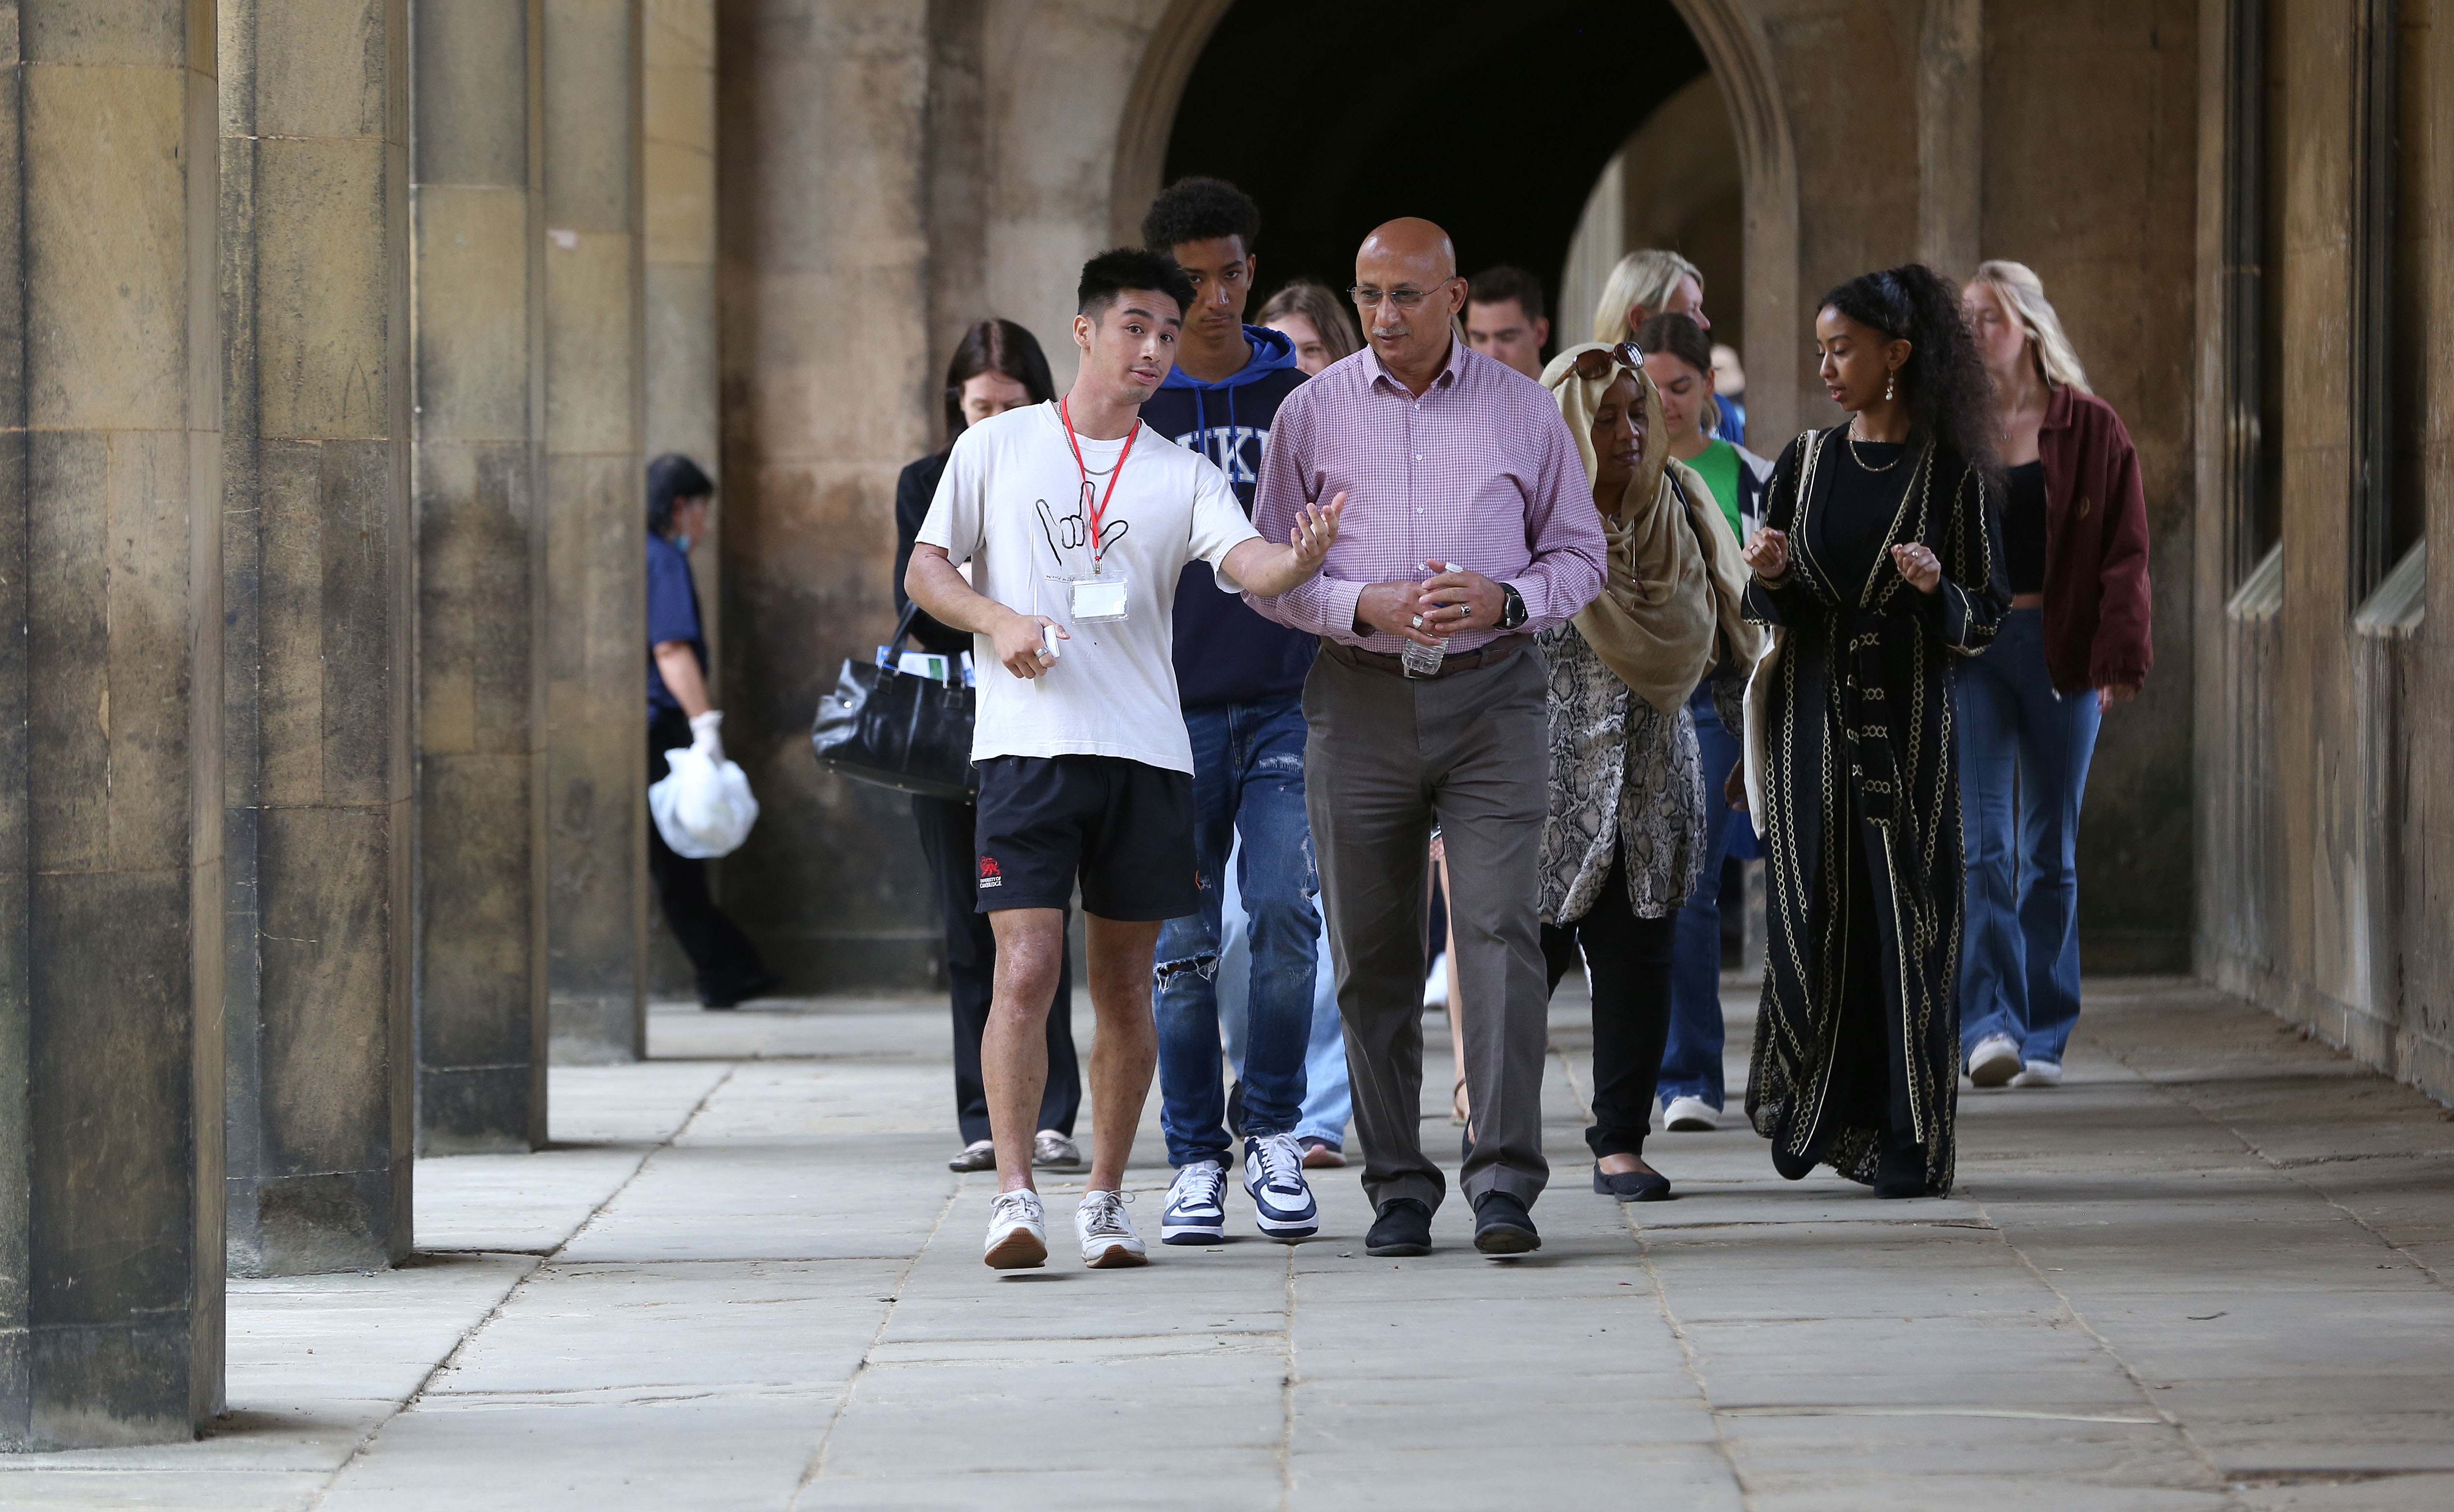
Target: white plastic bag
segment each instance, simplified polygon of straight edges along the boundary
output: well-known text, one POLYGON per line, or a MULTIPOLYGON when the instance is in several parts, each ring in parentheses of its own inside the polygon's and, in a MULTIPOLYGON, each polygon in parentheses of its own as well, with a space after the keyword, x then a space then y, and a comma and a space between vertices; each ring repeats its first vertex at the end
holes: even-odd
POLYGON ((669 775, 650 787, 648 796, 653 819, 665 841, 677 855, 690 858, 715 858, 731 854, 744 842, 760 810, 739 765, 693 747, 668 750, 669 775))

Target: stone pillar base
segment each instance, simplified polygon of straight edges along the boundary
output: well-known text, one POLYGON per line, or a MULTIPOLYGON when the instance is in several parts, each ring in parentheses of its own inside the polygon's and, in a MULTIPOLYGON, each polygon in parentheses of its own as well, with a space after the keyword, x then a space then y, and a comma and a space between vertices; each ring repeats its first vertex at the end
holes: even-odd
POLYGON ((636 1000, 628 994, 586 998, 555 996, 550 1001, 550 1060, 554 1064, 576 1065, 625 1063, 645 1058, 644 1026, 636 1000))

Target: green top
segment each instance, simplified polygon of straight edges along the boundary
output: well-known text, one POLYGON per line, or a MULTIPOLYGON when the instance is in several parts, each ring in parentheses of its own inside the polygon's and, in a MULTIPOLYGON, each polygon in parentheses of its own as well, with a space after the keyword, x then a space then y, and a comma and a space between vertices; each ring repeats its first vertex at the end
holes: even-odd
POLYGON ((1688 463, 1704 480, 1723 511, 1735 537, 1744 538, 1740 505, 1739 471, 1741 461, 1735 447, 1726 440, 1716 438, 1709 442, 1705 451, 1688 463))

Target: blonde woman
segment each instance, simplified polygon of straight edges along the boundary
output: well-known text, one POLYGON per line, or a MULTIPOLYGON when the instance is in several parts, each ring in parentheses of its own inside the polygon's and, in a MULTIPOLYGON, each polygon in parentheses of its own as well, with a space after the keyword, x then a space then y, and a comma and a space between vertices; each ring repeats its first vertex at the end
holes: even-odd
POLYGON ((1969 327, 1992 382, 1992 422, 2007 474, 2002 525, 2011 610, 1987 655, 1965 664, 1955 687, 1961 733, 1960 778, 1967 857, 1967 932, 1961 968, 1961 1047, 1975 1085, 2053 1086, 2061 1082, 2062 1055, 2080 1009, 2075 848, 2082 797, 2102 712, 2138 693, 2152 661, 2147 529, 2139 462, 2121 418, 2095 394, 2036 273, 2019 262, 1987 261, 1961 292, 1969 327))
MULTIPOLYGON (((1603 346, 1633 340, 1645 322, 1659 313, 1686 314, 1700 330, 1709 332, 1712 324, 1703 312, 1704 279, 1698 266, 1677 252, 1657 249, 1634 252, 1623 256, 1612 270, 1596 309, 1591 340, 1603 346)), ((1708 436, 1742 445, 1744 428, 1732 408, 1715 398, 1706 401, 1701 430, 1708 436)))

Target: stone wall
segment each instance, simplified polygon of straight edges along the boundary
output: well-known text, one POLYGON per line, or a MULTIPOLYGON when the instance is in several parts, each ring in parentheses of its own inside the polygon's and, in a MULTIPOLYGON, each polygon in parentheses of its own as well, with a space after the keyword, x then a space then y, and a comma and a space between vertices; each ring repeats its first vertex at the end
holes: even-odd
POLYGON ((2258 342, 2257 310, 2203 323, 2197 393, 2202 444, 2196 528, 2200 689, 2194 742, 2200 770, 2198 969, 2442 1098, 2454 1097, 2454 967, 2447 953, 2442 862, 2454 861, 2454 841, 2441 814, 2450 776, 2449 665, 2434 630, 2454 608, 2427 573, 2424 541, 2454 501, 2454 363, 2439 333, 2454 291, 2447 254, 2454 207, 2444 171, 2454 138, 2454 31, 2439 6, 2406 2, 2380 66, 2364 45, 2376 9, 2350 0, 2276 0, 2263 8, 2272 90, 2234 42, 2248 7, 2207 6, 2203 30, 2199 280, 2203 301, 2218 298, 2237 254, 2227 232, 2234 199, 2262 189, 2281 201, 2280 245, 2264 248, 2263 276, 2280 284, 2280 338, 2266 350, 2281 365, 2281 544, 2251 570, 2255 479, 2241 452, 2212 443, 2256 419, 2232 393, 2233 360, 2258 342), (2355 563, 2368 517, 2362 465, 2386 450, 2422 543, 2379 578, 2355 563), (2371 248, 2374 198, 2363 194, 2363 101, 2383 77, 2398 89, 2390 251, 2371 248), (2258 165, 2249 132, 2223 106, 2245 91, 2263 97, 2289 150, 2258 165), (2363 290, 2380 272, 2371 251, 2384 251, 2388 347, 2371 384, 2363 290), (2384 450, 2364 423, 2374 404, 2386 418, 2384 450))

